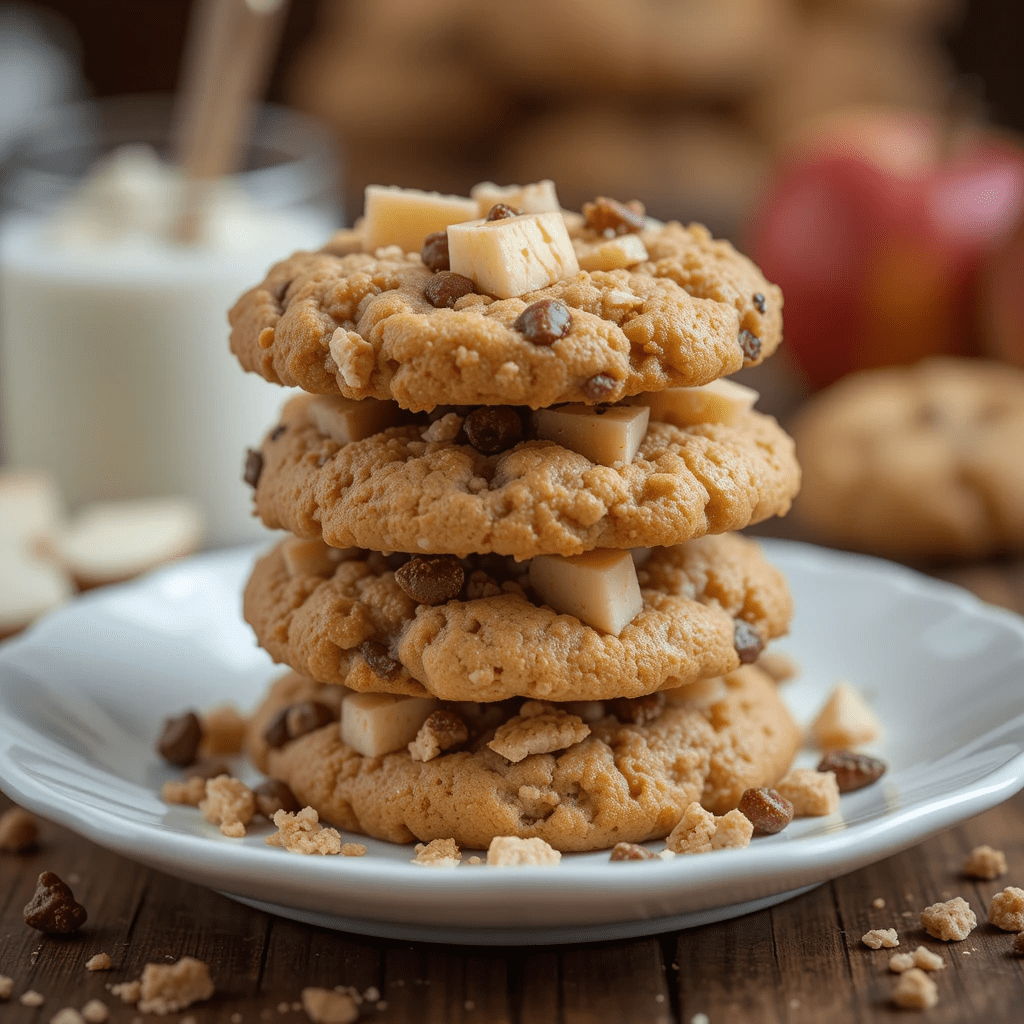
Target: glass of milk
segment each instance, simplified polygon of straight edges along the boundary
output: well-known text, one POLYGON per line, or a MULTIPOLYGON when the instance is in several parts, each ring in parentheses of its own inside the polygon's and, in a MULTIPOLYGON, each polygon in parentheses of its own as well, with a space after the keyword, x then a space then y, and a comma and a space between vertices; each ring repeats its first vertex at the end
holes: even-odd
POLYGON ((58 109, 22 138, 4 170, 0 232, 0 419, 4 463, 14 467, 43 467, 55 471, 71 512, 89 501, 179 495, 195 500, 205 517, 209 545, 231 544, 265 535, 251 515, 251 491, 240 479, 246 448, 259 442, 289 393, 243 371, 229 351, 226 312, 241 293, 259 282, 271 264, 297 250, 319 248, 340 222, 336 160, 330 143, 313 123, 281 107, 260 110, 243 171, 213 185, 197 245, 183 245, 173 239, 182 183, 171 163, 171 101, 161 98, 137 97, 91 102, 58 109))

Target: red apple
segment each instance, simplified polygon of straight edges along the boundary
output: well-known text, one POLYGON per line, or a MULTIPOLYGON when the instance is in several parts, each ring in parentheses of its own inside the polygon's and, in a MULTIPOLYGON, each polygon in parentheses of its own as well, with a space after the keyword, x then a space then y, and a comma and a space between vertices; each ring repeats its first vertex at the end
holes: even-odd
POLYGON ((1024 218, 1021 219, 1014 234, 1004 246, 992 256, 985 276, 983 302, 983 327, 987 350, 992 354, 1024 366, 1024 218))
POLYGON ((787 346, 813 385, 825 386, 851 370, 912 361, 934 353, 966 353, 971 349, 975 299, 982 261, 1007 237, 1024 209, 1024 150, 1014 140, 978 130, 960 133, 955 146, 949 145, 949 133, 939 120, 924 114, 878 109, 860 109, 835 115, 784 163, 756 219, 748 249, 767 275, 784 289, 787 346))

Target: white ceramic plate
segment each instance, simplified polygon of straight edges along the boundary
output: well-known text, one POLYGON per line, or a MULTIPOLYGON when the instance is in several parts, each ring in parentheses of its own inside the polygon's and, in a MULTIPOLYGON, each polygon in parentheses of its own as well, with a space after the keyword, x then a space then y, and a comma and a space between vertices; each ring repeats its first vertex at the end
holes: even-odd
POLYGON ((374 935, 448 942, 503 943, 561 942, 630 937, 719 920, 762 907, 891 854, 1001 802, 1024 785, 1024 620, 980 602, 962 590, 884 562, 785 542, 765 542, 767 554, 786 573, 798 608, 791 637, 778 645, 800 661, 803 676, 785 686, 786 697, 800 721, 809 720, 837 679, 848 678, 869 698, 887 729, 875 750, 891 767, 878 785, 843 797, 840 814, 796 822, 777 836, 758 838, 749 848, 659 862, 609 863, 607 853, 565 856, 559 868, 496 869, 463 865, 453 871, 413 866, 411 848, 363 839, 370 851, 362 858, 303 857, 265 846, 259 830, 243 840, 226 839, 190 808, 169 808, 158 797, 159 786, 173 775, 152 752, 163 718, 189 706, 208 707, 227 700, 251 707, 276 671, 239 618, 239 594, 256 550, 227 551, 185 561, 128 585, 88 594, 0 648, 0 784, 16 801, 126 856, 298 920, 374 935))

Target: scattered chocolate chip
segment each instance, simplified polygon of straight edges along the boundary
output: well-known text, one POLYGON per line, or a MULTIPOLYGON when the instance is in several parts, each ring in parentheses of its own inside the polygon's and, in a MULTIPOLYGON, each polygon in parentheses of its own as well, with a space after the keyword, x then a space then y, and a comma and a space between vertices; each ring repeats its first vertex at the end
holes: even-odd
POLYGON ((738 618, 734 620, 734 646, 742 664, 750 664, 757 660, 764 648, 765 644, 757 629, 745 620, 738 618))
POLYGON ((188 711, 179 716, 166 719, 157 746, 158 753, 169 763, 181 767, 186 767, 195 763, 203 734, 201 722, 195 712, 188 711))
POLYGON ((739 332, 739 343, 746 360, 753 361, 760 357, 761 349, 761 340, 749 330, 745 328, 739 332))
POLYGON ((301 805, 290 788, 283 782, 273 779, 269 779, 255 788, 253 792, 258 812, 271 819, 277 811, 282 810, 292 813, 296 813, 301 809, 301 805))
POLYGON ((257 487, 263 468, 263 457, 261 453, 253 449, 248 449, 244 469, 243 478, 244 482, 254 488, 257 487))
POLYGON ((475 291, 475 286, 472 280, 462 275, 446 271, 439 271, 428 281, 424 289, 424 293, 429 302, 436 308, 453 308, 458 299, 475 291))
POLYGON ((264 730, 263 739, 271 749, 278 749, 284 746, 289 740, 287 724, 287 708, 282 708, 272 718, 264 730))
POLYGON ((572 320, 569 308, 560 299, 548 298, 537 301, 526 307, 514 323, 514 329, 520 332, 533 344, 544 346, 550 346, 557 340, 567 334, 571 326, 572 320))
POLYGON ((595 402, 602 401, 608 398, 618 388, 618 382, 610 376, 605 374, 597 374, 586 382, 583 387, 584 393, 588 400, 595 402))
POLYGON ((582 210, 586 226, 601 233, 610 232, 616 235, 641 232, 645 225, 645 208, 637 199, 624 203, 605 197, 597 197, 593 203, 584 203, 582 210))
POLYGON ((752 824, 757 832, 764 834, 775 834, 784 829, 794 818, 794 808, 791 802, 779 794, 776 790, 766 787, 748 789, 743 792, 737 808, 752 824))
POLYGON ((271 748, 276 749, 335 720, 337 716, 333 709, 327 705, 316 701, 300 701, 281 708, 266 727, 263 735, 264 739, 271 748))
POLYGON ((663 712, 666 702, 664 693, 656 692, 637 698, 617 698, 607 702, 606 706, 610 713, 624 723, 642 725, 656 718, 663 712))
POLYGON ((464 421, 463 428, 470 444, 479 451, 485 454, 494 454, 511 448, 521 440, 523 435, 522 423, 518 414, 513 408, 506 406, 481 406, 468 415, 464 421))
POLYGON ((403 591, 413 600, 421 604, 440 605, 458 597, 464 583, 465 573, 458 559, 450 555, 416 556, 395 571, 395 579, 403 591))
POLYGON ((498 203, 492 206, 485 219, 487 222, 505 219, 521 215, 522 211, 503 203, 498 203))
POLYGON ((277 441, 286 431, 287 427, 285 424, 281 424, 275 428, 270 435, 270 441, 277 441))
POLYGON ((223 761, 218 760, 216 761, 201 761, 187 768, 184 774, 184 778, 200 778, 206 780, 212 779, 222 775, 231 775, 230 767, 223 761))
POLYGON ((613 848, 610 855, 610 861, 636 861, 661 859, 658 855, 635 843, 619 842, 613 848))
POLYGON ((760 313, 763 314, 766 312, 766 302, 765 297, 762 293, 754 293, 752 297, 754 304, 760 313))
POLYGON ((819 763, 817 770, 821 772, 831 771, 835 773, 839 792, 851 792, 867 786, 878 780, 885 772, 887 767, 885 763, 874 757, 848 750, 835 750, 826 754, 819 763))
POLYGON ((36 891, 24 910, 24 920, 27 925, 47 935, 68 935, 78 931, 87 920, 87 913, 84 907, 75 901, 72 891, 55 873, 47 871, 39 875, 36 891))
POLYGON ((443 230, 426 235, 420 252, 422 261, 430 270, 436 272, 450 270, 450 262, 447 231, 443 230))
POLYGON ((399 662, 390 657, 384 644, 375 640, 367 640, 360 644, 358 648, 359 652, 372 670, 381 678, 387 680, 394 678, 399 673, 401 666, 399 662))

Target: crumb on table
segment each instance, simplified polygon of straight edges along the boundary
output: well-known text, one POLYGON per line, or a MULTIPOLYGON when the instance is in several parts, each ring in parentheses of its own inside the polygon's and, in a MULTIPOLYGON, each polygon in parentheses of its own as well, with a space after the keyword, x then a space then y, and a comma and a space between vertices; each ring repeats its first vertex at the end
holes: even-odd
POLYGON ((929 935, 944 941, 959 941, 965 939, 977 925, 976 915, 965 900, 959 896, 948 901, 931 905, 921 912, 920 918, 922 926, 929 935))
POLYGON ((208 822, 220 826, 220 831, 226 836, 233 838, 245 837, 246 830, 245 826, 250 822, 256 811, 255 797, 251 789, 238 779, 225 775, 221 775, 206 782, 205 799, 199 804, 199 808, 208 822))
POLYGON ((933 1007, 938 1001, 938 991, 935 982, 922 970, 913 967, 900 975, 893 992, 893 1000, 898 1007, 905 1009, 927 1009, 933 1007))
POLYGON ((319 822, 318 814, 314 808, 306 807, 295 813, 279 810, 274 814, 273 821, 279 832, 266 837, 266 845, 281 847, 291 852, 307 855, 336 855, 342 853, 342 844, 340 835, 335 829, 323 826, 319 822))
POLYGON ((436 839, 426 844, 417 844, 415 848, 415 856, 412 862, 423 866, 445 868, 457 868, 461 862, 461 853, 454 839, 436 839))
POLYGON ((962 872, 965 876, 985 880, 993 880, 1005 874, 1008 869, 1005 855, 1002 850, 997 850, 986 844, 975 847, 969 855, 962 868, 962 872))
POLYGON ((993 896, 989 909, 988 919, 991 924, 1003 930, 1018 933, 1024 931, 1024 892, 1021 888, 1010 886, 993 896))
POLYGON ((716 816, 695 801, 687 806, 678 824, 666 838, 666 848, 675 853, 693 854, 709 852, 718 849, 749 846, 753 831, 753 825, 740 811, 733 810, 722 816, 716 816))
POLYGON ((886 929, 873 929, 864 934, 861 940, 864 945, 872 949, 887 948, 894 948, 900 945, 897 933, 893 927, 886 929))

